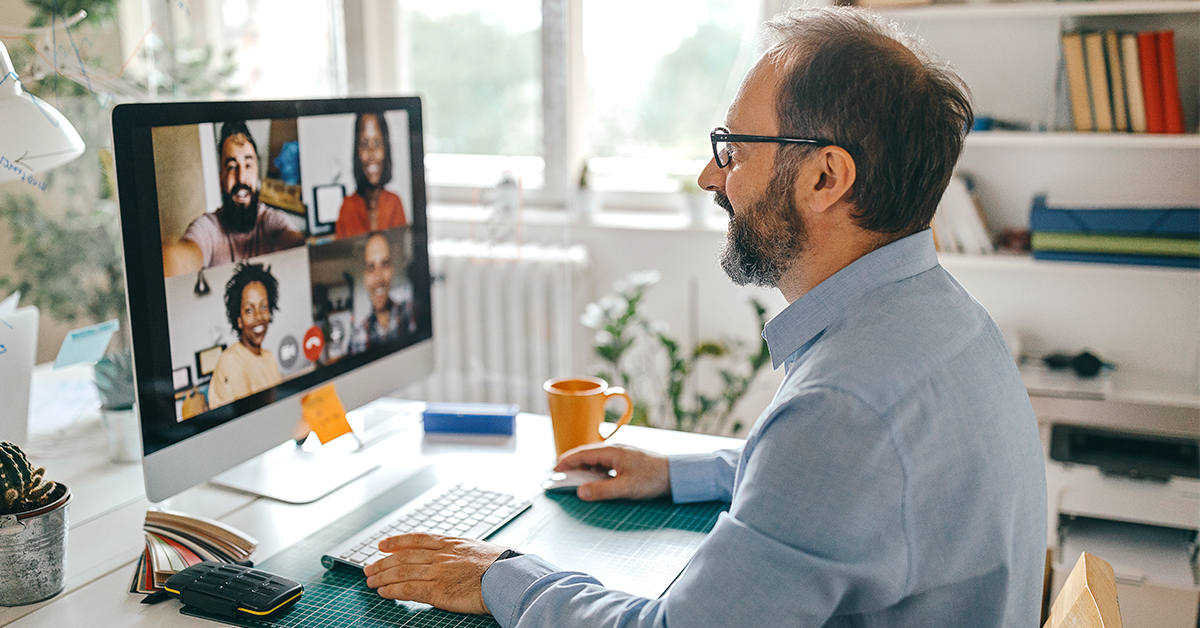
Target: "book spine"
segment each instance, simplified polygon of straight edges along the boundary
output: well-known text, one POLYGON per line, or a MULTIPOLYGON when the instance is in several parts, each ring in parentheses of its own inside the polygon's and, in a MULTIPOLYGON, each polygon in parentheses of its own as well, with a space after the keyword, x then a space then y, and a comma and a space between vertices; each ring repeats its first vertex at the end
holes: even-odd
POLYGON ((1158 33, 1157 38, 1159 57, 1160 78, 1162 87, 1165 133, 1180 134, 1184 133, 1183 113, 1177 73, 1174 34, 1173 30, 1163 30, 1158 33))
POLYGON ((1086 65, 1083 47, 1082 35, 1077 32, 1068 32, 1061 35, 1064 62, 1066 69, 1073 122, 1076 131, 1084 132, 1093 131, 1093 123, 1089 101, 1086 65))
POLYGON ((1084 40, 1090 93, 1096 132, 1111 132, 1113 128, 1113 117, 1111 105, 1111 92, 1106 61, 1102 34, 1098 32, 1084 33, 1084 40))
POLYGON ((1146 109, 1142 89, 1142 78, 1140 68, 1140 55, 1138 49, 1138 39, 1136 33, 1125 33, 1120 36, 1122 52, 1123 80, 1126 90, 1130 129, 1134 133, 1146 133, 1146 109))
POLYGON ((1122 74, 1122 66, 1120 53, 1119 36, 1114 30, 1106 30, 1104 34, 1105 54, 1109 78, 1114 129, 1119 132, 1125 132, 1129 131, 1126 97, 1126 90, 1122 74))
POLYGON ((1165 113, 1163 104, 1159 62, 1157 36, 1155 32, 1140 32, 1138 36, 1139 55, 1141 62, 1141 72, 1147 123, 1146 133, 1165 133, 1165 113))

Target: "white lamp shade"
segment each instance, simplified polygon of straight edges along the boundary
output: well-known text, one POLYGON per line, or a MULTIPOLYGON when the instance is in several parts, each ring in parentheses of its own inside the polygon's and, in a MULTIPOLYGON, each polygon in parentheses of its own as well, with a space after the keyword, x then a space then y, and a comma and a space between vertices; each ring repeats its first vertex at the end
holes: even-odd
POLYGON ((6 49, 0 44, 0 100, 0 183, 24 178, 68 163, 83 153, 85 146, 79 134, 64 116, 47 103, 23 91, 6 49))

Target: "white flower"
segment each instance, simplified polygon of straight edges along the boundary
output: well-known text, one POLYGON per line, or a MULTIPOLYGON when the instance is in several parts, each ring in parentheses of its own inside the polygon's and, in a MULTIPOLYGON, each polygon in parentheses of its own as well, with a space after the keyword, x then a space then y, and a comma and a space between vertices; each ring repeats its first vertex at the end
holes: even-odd
POLYGON ((662 276, 659 271, 651 269, 643 271, 630 273, 625 280, 635 287, 648 287, 657 283, 661 280, 662 276))
POLYGON ((621 314, 626 307, 627 301, 616 295, 607 295, 599 300, 597 304, 606 319, 610 319, 615 318, 621 314))
POLYGON ((614 338, 610 333, 604 330, 600 330, 595 335, 594 340, 595 346, 601 346, 611 344, 614 338))
POLYGON ((606 316, 600 305, 596 303, 590 303, 585 306, 584 312, 580 318, 580 322, 586 327, 593 329, 598 329, 603 328, 606 316))

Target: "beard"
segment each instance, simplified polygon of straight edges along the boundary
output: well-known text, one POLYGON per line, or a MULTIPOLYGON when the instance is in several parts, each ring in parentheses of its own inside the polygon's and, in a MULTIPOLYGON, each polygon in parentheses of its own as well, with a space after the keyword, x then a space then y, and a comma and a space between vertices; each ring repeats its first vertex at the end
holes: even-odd
POLYGON ((726 241, 719 258, 722 268, 735 284, 777 288, 781 277, 795 261, 796 256, 807 248, 807 231, 797 210, 790 174, 777 167, 767 188, 761 195, 736 213, 727 196, 719 191, 714 193, 714 202, 728 212, 730 218, 726 241))
POLYGON ((228 192, 222 192, 222 223, 226 230, 231 232, 244 233, 250 232, 254 227, 257 221, 259 198, 259 192, 250 190, 245 184, 238 183, 228 192), (242 206, 233 200, 233 196, 243 189, 250 193, 250 200, 248 206, 242 206))

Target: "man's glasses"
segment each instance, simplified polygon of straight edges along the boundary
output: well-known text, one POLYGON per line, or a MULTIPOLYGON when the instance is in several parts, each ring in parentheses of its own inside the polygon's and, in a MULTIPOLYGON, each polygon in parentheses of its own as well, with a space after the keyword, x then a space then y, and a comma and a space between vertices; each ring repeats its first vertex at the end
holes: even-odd
POLYGON ((830 146, 836 144, 828 140, 820 139, 733 134, 723 127, 716 127, 710 133, 710 137, 715 161, 719 168, 724 168, 731 162, 727 145, 738 142, 751 143, 811 144, 817 146, 830 146))

